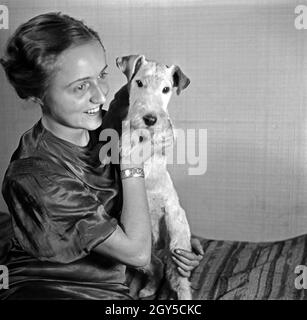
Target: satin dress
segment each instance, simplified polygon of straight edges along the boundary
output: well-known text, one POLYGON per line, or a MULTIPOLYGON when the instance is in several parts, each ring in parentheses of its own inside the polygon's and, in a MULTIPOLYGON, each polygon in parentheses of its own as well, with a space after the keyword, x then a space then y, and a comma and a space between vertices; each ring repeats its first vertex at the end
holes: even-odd
POLYGON ((12 157, 3 182, 2 193, 9 209, 10 217, 5 217, 5 223, 0 224, 3 241, 0 246, 0 262, 9 268, 9 290, 0 290, 0 299, 131 299, 129 289, 125 283, 125 274, 126 266, 108 257, 95 253, 92 249, 109 237, 118 226, 122 207, 122 191, 118 165, 101 165, 99 158, 99 151, 101 147, 99 136, 102 127, 90 132, 90 141, 86 147, 80 147, 59 138, 45 129, 40 120, 21 137, 19 145, 12 157))

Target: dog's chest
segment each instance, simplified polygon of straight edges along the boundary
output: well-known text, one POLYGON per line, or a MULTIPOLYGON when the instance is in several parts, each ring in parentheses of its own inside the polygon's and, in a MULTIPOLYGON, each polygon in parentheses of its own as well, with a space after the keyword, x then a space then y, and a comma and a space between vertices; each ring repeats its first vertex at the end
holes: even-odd
POLYGON ((150 218, 151 220, 152 232, 153 242, 156 248, 159 247, 164 247, 167 233, 165 226, 165 200, 163 196, 161 194, 157 193, 147 192, 148 201, 149 207, 150 218), (162 242, 160 241, 163 240, 162 242))
POLYGON ((168 182, 166 167, 166 163, 165 159, 159 159, 157 162, 151 159, 146 162, 144 167, 145 175, 145 182, 148 201, 151 221, 153 241, 157 247, 160 242, 161 238, 165 238, 166 233, 164 220, 167 197, 167 190, 166 186, 168 182))

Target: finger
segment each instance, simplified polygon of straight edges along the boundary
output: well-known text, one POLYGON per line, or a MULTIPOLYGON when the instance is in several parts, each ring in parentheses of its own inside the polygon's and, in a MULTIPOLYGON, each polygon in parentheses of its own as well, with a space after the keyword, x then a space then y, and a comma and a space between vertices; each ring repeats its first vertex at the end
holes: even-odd
POLYGON ((178 249, 174 250, 174 252, 177 256, 178 255, 184 257, 189 260, 195 260, 199 261, 202 260, 202 255, 197 255, 194 253, 193 252, 182 249, 178 249))
POLYGON ((191 238, 191 243, 192 247, 197 254, 204 255, 203 247, 202 246, 199 240, 200 239, 194 238, 192 240, 191 238))
POLYGON ((176 258, 177 257, 172 256, 172 260, 173 260, 175 264, 183 270, 187 272, 191 271, 195 268, 193 266, 189 265, 187 265, 183 263, 176 258))
POLYGON ((180 275, 184 277, 189 278, 191 274, 191 272, 184 271, 184 270, 179 267, 178 266, 177 270, 180 275))
POLYGON ((198 256, 194 255, 190 257, 192 258, 189 259, 180 255, 179 255, 175 253, 174 253, 173 257, 174 257, 180 261, 184 264, 188 266, 190 266, 194 268, 198 266, 199 265, 199 261, 196 257, 198 256))

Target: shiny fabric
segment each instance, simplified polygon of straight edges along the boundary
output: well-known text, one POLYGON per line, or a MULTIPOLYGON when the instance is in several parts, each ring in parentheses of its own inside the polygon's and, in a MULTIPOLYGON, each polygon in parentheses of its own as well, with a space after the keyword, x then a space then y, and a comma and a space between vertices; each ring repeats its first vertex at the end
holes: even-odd
MULTIPOLYGON (((18 147, 12 157, 3 182, 2 192, 11 214, 5 227, 0 225, 1 230, 12 231, 11 235, 6 237, 6 243, 1 246, 0 261, 8 266, 10 274, 9 283, 10 289, 0 293, 2 299, 130 299, 128 288, 125 284, 125 266, 109 258, 97 254, 91 250, 110 236, 117 226, 122 206, 122 194, 118 166, 112 165, 100 165, 99 153, 102 143, 98 140, 102 127, 90 133, 90 143, 85 147, 80 147, 59 138, 44 128, 40 120, 22 136, 18 147), (7 227, 8 222, 12 228, 7 227)), ((121 101, 114 99, 112 105, 119 103, 127 104, 127 100, 121 101)))

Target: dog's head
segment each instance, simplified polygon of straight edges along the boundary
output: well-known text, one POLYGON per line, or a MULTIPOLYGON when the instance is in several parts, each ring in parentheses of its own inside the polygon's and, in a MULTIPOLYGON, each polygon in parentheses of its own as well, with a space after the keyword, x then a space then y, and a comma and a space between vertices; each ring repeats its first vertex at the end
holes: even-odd
POLYGON ((137 128, 143 128, 164 130, 169 128, 171 125, 167 111, 167 107, 174 88, 178 94, 189 85, 190 81, 186 75, 181 70, 178 66, 174 65, 169 67, 163 64, 148 60, 142 55, 131 55, 122 57, 116 59, 116 63, 118 67, 127 77, 129 90, 129 107, 128 118, 131 122, 132 127, 137 128))

